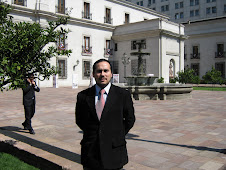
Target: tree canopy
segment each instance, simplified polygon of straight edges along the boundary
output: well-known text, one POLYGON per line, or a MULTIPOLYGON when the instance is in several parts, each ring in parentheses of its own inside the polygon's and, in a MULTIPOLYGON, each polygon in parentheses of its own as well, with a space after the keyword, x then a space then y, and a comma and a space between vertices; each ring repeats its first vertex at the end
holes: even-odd
MULTIPOLYGON (((13 17, 8 14, 13 9, 8 5, 0 2, 0 67, 0 87, 2 92, 4 90, 6 85, 8 85, 8 89, 12 89, 22 88, 24 85, 24 81, 28 73, 37 73, 42 76, 42 80, 47 79, 53 74, 57 73, 57 69, 55 66, 51 66, 49 62, 52 57, 61 55, 65 55, 69 56, 72 51, 70 50, 58 50, 57 45, 49 45, 50 42, 54 42, 56 43, 60 36, 62 34, 66 35, 69 31, 58 26, 62 25, 66 25, 69 17, 61 17, 54 21, 48 21, 48 26, 44 27, 38 23, 34 22, 33 23, 21 21, 22 22, 14 22, 13 17)), ((68 38, 65 35, 64 38, 68 38)))

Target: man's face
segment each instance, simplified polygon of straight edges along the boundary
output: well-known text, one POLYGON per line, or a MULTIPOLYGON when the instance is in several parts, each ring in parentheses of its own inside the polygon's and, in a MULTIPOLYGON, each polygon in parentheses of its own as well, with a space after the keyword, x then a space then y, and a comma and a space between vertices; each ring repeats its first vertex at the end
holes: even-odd
POLYGON ((93 78, 94 77, 97 84, 99 86, 102 88, 106 87, 110 81, 112 77, 112 73, 110 68, 110 64, 107 62, 103 61, 103 62, 98 63, 96 66, 95 70, 93 74, 93 78))
POLYGON ((34 76, 32 76, 29 78, 31 82, 32 81, 34 80, 34 76))

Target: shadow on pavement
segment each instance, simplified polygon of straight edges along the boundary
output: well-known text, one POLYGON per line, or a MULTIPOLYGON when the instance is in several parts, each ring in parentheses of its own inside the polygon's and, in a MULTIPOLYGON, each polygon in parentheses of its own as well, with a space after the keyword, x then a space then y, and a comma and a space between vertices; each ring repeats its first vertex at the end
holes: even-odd
POLYGON ((218 152, 221 153, 226 154, 226 149, 220 149, 212 148, 201 146, 184 145, 180 144, 176 144, 164 142, 152 141, 151 140, 139 139, 135 138, 140 136, 137 135, 133 135, 135 134, 128 133, 126 136, 126 139, 131 140, 141 141, 144 142, 148 142, 160 144, 175 146, 188 148, 193 149, 204 151, 218 152))
MULTIPOLYGON (((49 144, 38 141, 28 137, 22 135, 15 132, 15 131, 22 132, 22 131, 26 133, 26 131, 23 131, 23 129, 17 127, 11 126, 7 126, 3 127, 0 127, 0 133, 4 134, 6 136, 10 137, 14 139, 30 145, 32 146, 43 150, 56 155, 64 158, 74 162, 80 163, 80 155, 76 153, 72 152, 56 147, 49 144)), ((12 144, 13 146, 13 143, 12 144)))

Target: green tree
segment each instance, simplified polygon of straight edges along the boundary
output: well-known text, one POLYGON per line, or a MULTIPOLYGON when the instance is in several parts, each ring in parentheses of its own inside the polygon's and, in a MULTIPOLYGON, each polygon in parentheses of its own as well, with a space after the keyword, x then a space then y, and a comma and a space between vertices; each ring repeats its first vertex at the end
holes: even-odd
POLYGON ((180 83, 186 83, 184 84, 189 83, 199 84, 200 82, 200 81, 199 77, 194 75, 195 71, 193 69, 187 68, 189 69, 186 69, 183 71, 178 72, 178 76, 174 79, 180 83))
POLYGON ((0 68, 0 87, 2 92, 5 88, 5 85, 9 85, 8 89, 15 89, 24 87, 24 82, 25 76, 29 73, 37 73, 42 76, 42 80, 47 79, 53 74, 57 73, 57 68, 49 64, 50 59, 55 56, 64 55, 70 56, 71 50, 58 50, 55 44, 57 40, 61 34, 67 34, 69 31, 58 26, 62 25, 66 25, 69 17, 61 17, 54 21, 49 21, 47 27, 42 27, 39 23, 17 22, 13 22, 12 17, 8 15, 12 7, 3 3, 0 3, 0 68), (50 45, 49 42, 55 42, 54 45, 50 45))
POLYGON ((206 74, 202 77, 205 83, 207 83, 218 84, 216 83, 222 84, 223 80, 221 76, 221 72, 216 70, 213 66, 212 69, 210 71, 206 72, 206 74))

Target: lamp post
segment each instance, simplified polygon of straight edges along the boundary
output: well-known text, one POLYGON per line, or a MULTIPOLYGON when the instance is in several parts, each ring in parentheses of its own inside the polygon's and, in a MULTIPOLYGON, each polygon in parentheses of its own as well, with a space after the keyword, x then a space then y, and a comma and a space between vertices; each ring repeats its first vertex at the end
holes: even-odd
POLYGON ((122 61, 122 62, 124 66, 124 83, 126 79, 125 80, 126 76, 126 65, 128 65, 129 64, 131 60, 130 61, 130 57, 129 56, 128 58, 126 53, 124 53, 122 59, 121 57, 122 61))

